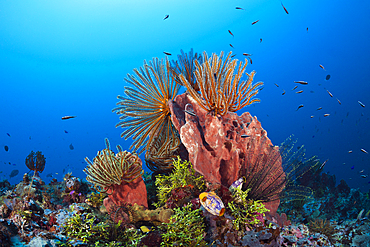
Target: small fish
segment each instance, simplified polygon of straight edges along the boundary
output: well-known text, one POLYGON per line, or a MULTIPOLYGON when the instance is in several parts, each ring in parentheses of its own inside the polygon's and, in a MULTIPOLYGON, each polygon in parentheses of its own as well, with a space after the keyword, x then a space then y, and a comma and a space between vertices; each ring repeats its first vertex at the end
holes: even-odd
POLYGON ((172 54, 168 52, 162 52, 165 54, 171 56, 172 54))
POLYGON ((11 137, 9 133, 5 133, 10 137, 11 137))
POLYGON ((369 153, 364 149, 361 149, 361 151, 367 154, 369 153))
POLYGON ((301 108, 305 106, 302 104, 300 105, 299 105, 296 111, 301 108))
POLYGON ((297 89, 298 86, 297 85, 292 89, 293 92, 296 88, 297 89))
POLYGON ((308 31, 308 26, 306 29, 307 33, 308 31))
POLYGON ((341 101, 337 98, 336 98, 339 104, 341 105, 341 101))
POLYGON ((308 82, 304 81, 294 81, 294 83, 298 83, 302 85, 308 85, 308 82))
POLYGON ((279 87, 279 85, 275 83, 274 82, 275 86, 279 87))
POLYGON ((320 107, 315 110, 321 110, 323 108, 321 107, 320 107))
POLYGON ((361 175, 362 178, 367 178, 369 176, 367 175, 361 175))
POLYGON ((69 191, 69 195, 73 195, 75 192, 73 189, 70 193, 69 191))
POLYGON ((8 151, 9 149, 9 147, 5 145, 4 147, 5 151, 8 151))
POLYGON ((233 33, 229 30, 227 31, 234 37, 233 33))
POLYGON ((244 9, 240 7, 236 7, 236 9, 240 10, 244 10, 244 9))
POLYGON ((15 169, 16 170, 12 170, 9 177, 11 178, 17 176, 19 174, 19 170, 15 169))
POLYGON ((244 56, 251 56, 252 54, 247 53, 243 53, 244 56))
POLYGON ((169 18, 169 15, 166 15, 163 20, 165 20, 169 18))
POLYGON ((327 90, 326 90, 331 97, 333 97, 332 93, 331 93, 327 90))
POLYGON ((246 138, 251 136, 244 134, 243 134, 242 133, 241 138, 246 138))
POLYGON ((66 130, 63 131, 66 133, 68 133, 68 131, 66 130))
POLYGON ((230 45, 230 47, 234 48, 232 44, 228 44, 230 45))
POLYGON ((52 173, 50 173, 45 176, 47 177, 52 177, 52 173))
POLYGON ((140 228, 143 233, 147 233, 151 231, 150 230, 147 226, 141 226, 140 228))
POLYGON ((319 170, 323 169, 323 168, 326 164, 328 160, 328 159, 324 161, 321 165, 319 169, 319 170))
POLYGON ((192 116, 196 117, 196 114, 193 112, 187 111, 189 110, 184 110, 184 112, 185 112, 192 116))
POLYGON ((262 42, 262 38, 260 38, 260 44, 262 42))
POLYGON ((365 104, 361 103, 363 102, 358 101, 359 104, 363 107, 365 107, 365 104))
POLYGON ((284 89, 282 95, 285 95, 286 92, 285 91, 284 89))
POLYGON ((331 115, 327 113, 328 114, 324 114, 324 117, 327 117, 331 115))
POLYGON ((235 54, 231 56, 231 58, 235 57, 237 54, 235 54))
POLYGON ((77 116, 65 116, 60 119, 64 120, 71 119, 71 118, 75 118, 77 116))
POLYGON ((281 4, 287 14, 289 14, 287 10, 282 3, 281 1, 281 4))
POLYGON ((303 92, 303 90, 299 90, 301 91, 297 91, 296 94, 299 94, 303 92))
POLYGON ((349 149, 348 153, 352 153, 354 151, 350 150, 349 149))
POLYGON ((359 170, 359 173, 363 173, 364 171, 365 170, 361 170, 360 172, 359 170))
POLYGON ((72 142, 69 146, 70 150, 74 150, 74 148, 72 144, 72 142))
POLYGON ((253 22, 252 23, 253 26, 255 24, 260 21, 258 20, 253 22))
POLYGON ((326 71, 323 65, 320 64, 319 67, 320 65, 320 69, 321 68, 325 71, 326 71))
POLYGON ((353 170, 354 169, 354 165, 350 168, 353 170))
POLYGON ((311 118, 315 117, 313 116, 315 115, 311 115, 311 118))
POLYGON ((252 60, 251 57, 248 57, 250 61, 251 65, 252 64, 252 60))

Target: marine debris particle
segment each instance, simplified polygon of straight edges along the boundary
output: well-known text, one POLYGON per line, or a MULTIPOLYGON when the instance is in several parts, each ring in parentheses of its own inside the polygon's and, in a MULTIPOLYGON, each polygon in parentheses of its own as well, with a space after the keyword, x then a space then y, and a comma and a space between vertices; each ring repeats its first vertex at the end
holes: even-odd
POLYGON ((11 178, 17 176, 19 174, 19 170, 15 169, 16 170, 12 170, 12 172, 11 172, 9 177, 11 178))
POLYGON ((329 80, 331 76, 329 75, 331 74, 328 74, 325 79, 328 80, 329 80))
POLYGON ((72 144, 72 142, 69 146, 70 150, 74 150, 74 148, 72 144))
POLYGON ((9 148, 6 144, 4 147, 5 151, 8 151, 9 149, 9 148))

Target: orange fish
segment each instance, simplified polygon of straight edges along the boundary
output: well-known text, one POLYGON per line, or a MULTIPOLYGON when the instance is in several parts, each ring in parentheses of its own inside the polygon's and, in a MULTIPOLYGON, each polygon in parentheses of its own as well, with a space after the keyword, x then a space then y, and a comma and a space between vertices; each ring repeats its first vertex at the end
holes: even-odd
POLYGON ((229 30, 227 31, 234 37, 233 33, 229 30))
POLYGON ((323 65, 320 64, 319 66, 321 66, 319 67, 326 71, 323 65))
POLYGON ((253 26, 255 24, 260 21, 258 20, 253 22, 252 23, 253 26))
POLYGON ((165 54, 170 56, 171 55, 173 54, 166 52, 162 52, 165 54))
POLYGON ((71 119, 71 118, 75 118, 77 116, 65 116, 60 119, 64 120, 71 119))
POLYGON ((289 14, 287 10, 282 3, 281 1, 281 4, 283 7, 286 13, 289 14))

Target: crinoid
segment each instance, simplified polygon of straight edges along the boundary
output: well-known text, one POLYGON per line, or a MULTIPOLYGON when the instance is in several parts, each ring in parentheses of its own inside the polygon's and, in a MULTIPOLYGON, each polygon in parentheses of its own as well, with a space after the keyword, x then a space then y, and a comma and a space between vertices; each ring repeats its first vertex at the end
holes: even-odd
POLYGON ((333 242, 333 236, 336 232, 335 227, 332 225, 331 225, 330 221, 325 220, 321 219, 315 219, 315 220, 310 222, 309 225, 309 227, 310 231, 320 233, 325 235, 329 238, 330 242, 333 242))
POLYGON ((170 115, 170 110, 167 102, 174 99, 178 92, 180 85, 175 82, 172 73, 168 72, 169 62, 156 58, 148 64, 144 60, 144 66, 138 70, 133 69, 137 77, 128 74, 126 81, 137 88, 125 87, 126 98, 122 96, 117 96, 121 101, 117 102, 118 107, 114 108, 112 111, 120 115, 120 121, 115 127, 128 128, 120 135, 126 140, 131 136, 134 141, 130 148, 139 154, 146 150, 148 150, 153 140, 154 136, 160 133, 166 135, 165 139, 172 139, 176 134, 173 130, 170 115))
POLYGON ((26 158, 25 163, 28 168, 34 172, 29 188, 28 197, 30 194, 34 178, 38 173, 39 171, 40 173, 44 170, 46 161, 44 155, 40 152, 42 151, 37 151, 35 154, 32 150, 31 152, 26 158))
POLYGON ((145 159, 147 167, 156 174, 159 173, 167 173, 171 171, 173 167, 173 161, 179 154, 179 147, 181 143, 179 136, 175 127, 171 126, 173 132, 177 134, 170 138, 168 137, 171 135, 160 133, 154 137, 152 142, 148 150, 145 155, 145 159))
POLYGON ((180 79, 179 74, 183 74, 186 79, 189 83, 189 84, 195 91, 199 91, 200 90, 198 85, 195 79, 194 70, 195 72, 195 66, 194 61, 197 60, 201 65, 202 61, 202 57, 201 54, 196 54, 198 53, 193 54, 193 49, 191 49, 189 53, 184 53, 182 49, 181 51, 181 55, 178 55, 178 60, 176 61, 171 61, 171 65, 169 68, 171 72, 174 75, 176 82, 183 86, 185 86, 180 79))
POLYGON ((110 145, 107 137, 105 140, 106 144, 106 148, 98 152, 92 163, 86 156, 85 160, 89 165, 83 170, 87 175, 86 179, 93 184, 98 191, 102 193, 106 193, 112 185, 117 184, 119 185, 123 182, 129 183, 139 177, 143 174, 142 164, 140 159, 136 154, 132 154, 126 151, 122 151, 122 148, 117 144, 118 153, 116 154, 110 150, 110 145))
POLYGON ((194 60, 196 69, 194 73, 199 88, 200 94, 196 91, 186 77, 182 74, 179 75, 182 84, 185 85, 189 93, 197 102, 202 108, 217 115, 217 114, 224 115, 229 111, 234 112, 246 106, 261 101, 258 99, 253 97, 259 92, 258 88, 264 84, 261 81, 253 85, 252 84, 255 73, 253 70, 251 74, 245 73, 249 78, 245 81, 241 81, 245 69, 248 62, 245 59, 245 63, 240 62, 235 75, 234 71, 237 65, 237 60, 235 59, 231 60, 231 51, 223 62, 223 53, 222 51, 219 57, 214 53, 210 59, 205 51, 203 57, 204 61, 202 65, 198 60, 194 60))
MULTIPOLYGON (((268 153, 257 154, 252 151, 246 154, 246 161, 249 165, 245 174, 246 181, 245 185, 245 189, 251 189, 247 196, 251 199, 256 200, 260 200, 264 202, 274 201, 279 199, 285 202, 291 201, 302 200, 306 201, 313 196, 313 191, 308 187, 302 186, 298 184, 297 179, 301 177, 307 172, 312 169, 316 169, 320 164, 318 160, 315 156, 305 159, 305 150, 303 146, 299 147, 297 151, 293 152, 294 143, 298 142, 291 137, 284 141, 278 149, 272 146, 268 153)), ((263 146, 263 142, 261 142, 259 148, 251 147, 251 150, 261 150, 263 146)))

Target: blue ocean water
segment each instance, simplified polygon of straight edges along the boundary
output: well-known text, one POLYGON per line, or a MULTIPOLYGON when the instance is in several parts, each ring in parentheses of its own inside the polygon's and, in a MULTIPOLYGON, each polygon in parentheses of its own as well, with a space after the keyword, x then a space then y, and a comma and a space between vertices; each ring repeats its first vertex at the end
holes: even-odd
POLYGON ((112 146, 119 144, 127 150, 133 141, 120 138, 121 129, 114 128, 119 121, 118 116, 111 111, 117 102, 117 95, 123 95, 126 75, 154 57, 165 58, 164 51, 172 54, 168 59, 176 59, 182 48, 186 53, 192 48, 197 52, 218 53, 232 51, 236 59, 244 61, 243 53, 250 53, 253 63, 247 66, 246 72, 256 71, 255 81, 264 81, 264 88, 258 95, 262 102, 242 109, 238 114, 248 111, 259 119, 274 145, 278 145, 293 133, 298 140, 298 144, 307 147, 307 157, 317 155, 322 162, 329 159, 323 171, 337 176, 337 182, 342 178, 352 187, 368 191, 370 187, 370 177, 364 178, 360 176, 370 174, 370 155, 360 150, 370 151, 370 64, 368 58, 370 54, 370 34, 369 1, 296 1, 290 0, 224 1, 140 1, 117 0, 59 1, 25 1, 1 0, 0 5, 0 146, 0 179, 7 178, 14 184, 21 180, 22 174, 29 171, 25 164, 25 158, 32 151, 42 151, 46 158, 46 167, 41 176, 48 182, 53 177, 61 180, 64 173, 71 171, 75 176, 86 178, 82 170, 86 167, 85 157, 93 158, 99 150, 105 148, 104 138, 108 137, 112 146), (10 180, 9 175, 15 168, 21 172, 10 180), (60 120, 66 115, 78 116, 74 119, 60 120), (307 81, 309 85, 297 85, 294 81, 307 81), (46 178, 47 173, 53 176, 46 178))

